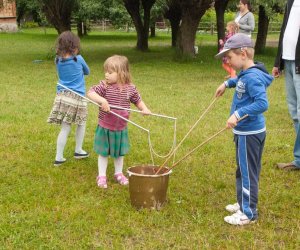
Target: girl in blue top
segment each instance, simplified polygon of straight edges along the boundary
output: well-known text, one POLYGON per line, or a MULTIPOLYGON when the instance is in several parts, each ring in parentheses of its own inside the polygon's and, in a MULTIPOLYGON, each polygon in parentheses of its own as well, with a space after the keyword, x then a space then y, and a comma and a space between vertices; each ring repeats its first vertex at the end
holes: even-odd
POLYGON ((59 83, 74 91, 75 93, 71 92, 58 85, 57 87, 57 91, 52 110, 48 119, 49 123, 57 124, 61 125, 61 130, 57 139, 57 146, 56 155, 54 163, 54 166, 59 166, 66 161, 63 155, 64 148, 66 144, 69 133, 71 129, 71 124, 73 123, 77 125, 76 134, 76 146, 74 155, 75 159, 81 159, 90 156, 87 152, 82 149, 85 131, 85 127, 87 116, 87 102, 81 97, 75 94, 85 95, 85 84, 84 75, 88 75, 90 71, 88 66, 83 58, 79 53, 80 47, 80 39, 70 31, 65 31, 58 37, 56 45, 56 53, 57 55, 55 59, 56 67, 59 79, 59 83))

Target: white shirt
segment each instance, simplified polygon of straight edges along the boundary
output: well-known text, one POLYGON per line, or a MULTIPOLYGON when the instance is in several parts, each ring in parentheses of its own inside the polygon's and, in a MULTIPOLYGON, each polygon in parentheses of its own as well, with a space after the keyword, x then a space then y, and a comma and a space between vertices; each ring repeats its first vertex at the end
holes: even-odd
POLYGON ((300 26, 300 0, 294 0, 293 6, 292 6, 288 20, 283 39, 283 51, 282 58, 286 60, 295 60, 295 56, 296 46, 299 34, 300 26))

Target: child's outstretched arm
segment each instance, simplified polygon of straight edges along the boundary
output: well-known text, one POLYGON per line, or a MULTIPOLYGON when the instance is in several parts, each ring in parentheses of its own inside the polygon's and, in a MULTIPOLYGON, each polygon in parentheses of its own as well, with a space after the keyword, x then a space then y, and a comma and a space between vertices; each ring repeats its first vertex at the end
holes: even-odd
POLYGON ((215 97, 219 97, 223 95, 226 89, 226 87, 225 83, 222 83, 217 89, 215 93, 215 97))
POLYGON ((109 112, 110 111, 110 107, 106 99, 97 94, 93 89, 90 89, 87 93, 87 97, 93 101, 96 102, 101 105, 101 109, 105 112, 109 112))
POLYGON ((140 101, 140 102, 136 104, 136 106, 141 112, 142 110, 142 114, 147 115, 151 114, 151 112, 147 107, 143 101, 140 101))

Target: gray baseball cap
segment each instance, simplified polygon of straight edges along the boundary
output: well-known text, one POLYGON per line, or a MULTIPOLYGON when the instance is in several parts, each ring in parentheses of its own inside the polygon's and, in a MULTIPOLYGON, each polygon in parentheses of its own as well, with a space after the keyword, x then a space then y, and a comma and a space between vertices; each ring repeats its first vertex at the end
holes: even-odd
POLYGON ((251 39, 249 36, 242 33, 237 33, 229 38, 225 43, 223 48, 216 56, 215 54, 215 58, 219 58, 223 57, 226 52, 232 49, 240 48, 244 48, 248 47, 249 48, 253 48, 253 44, 251 39))

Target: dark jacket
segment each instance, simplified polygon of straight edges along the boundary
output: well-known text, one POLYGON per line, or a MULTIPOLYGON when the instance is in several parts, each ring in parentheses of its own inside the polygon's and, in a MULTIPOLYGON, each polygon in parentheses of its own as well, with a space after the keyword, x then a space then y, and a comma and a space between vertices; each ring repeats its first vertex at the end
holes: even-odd
MULTIPOLYGON (((275 59, 274 67, 278 67, 281 71, 284 67, 284 63, 282 57, 282 45, 284 33, 285 31, 289 16, 294 0, 288 0, 286 5, 284 17, 283 22, 281 29, 280 35, 278 48, 277 55, 275 59)), ((300 33, 299 31, 298 39, 296 47, 295 56, 295 70, 296 74, 300 74, 300 33)))

